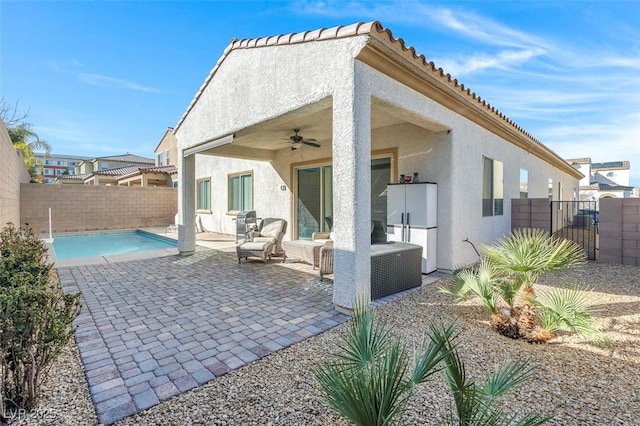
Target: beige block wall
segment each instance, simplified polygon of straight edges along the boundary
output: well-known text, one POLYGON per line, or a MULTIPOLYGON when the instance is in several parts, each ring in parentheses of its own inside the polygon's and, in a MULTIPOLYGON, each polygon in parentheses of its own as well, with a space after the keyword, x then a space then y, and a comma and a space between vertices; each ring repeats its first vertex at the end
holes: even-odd
POLYGON ((537 228, 549 230, 550 226, 550 211, 549 200, 546 198, 537 198, 533 199, 512 199, 511 202, 511 227, 512 231, 519 228, 537 228))
POLYGON ((14 148, 4 123, 0 119, 0 228, 4 227, 6 223, 11 222, 17 225, 21 223, 20 218, 20 184, 29 182, 30 178, 23 160, 19 155, 14 148))
POLYGON ((640 266, 640 199, 636 198, 619 199, 609 198, 600 199, 600 219, 599 230, 600 234, 599 263, 613 263, 640 266))
POLYGON ((125 229, 144 227, 166 226, 174 222, 174 217, 177 212, 177 189, 161 187, 134 187, 71 185, 53 185, 21 184, 20 212, 22 223, 29 223, 36 233, 48 233, 48 208, 52 208, 52 225, 54 233, 74 231, 125 229))

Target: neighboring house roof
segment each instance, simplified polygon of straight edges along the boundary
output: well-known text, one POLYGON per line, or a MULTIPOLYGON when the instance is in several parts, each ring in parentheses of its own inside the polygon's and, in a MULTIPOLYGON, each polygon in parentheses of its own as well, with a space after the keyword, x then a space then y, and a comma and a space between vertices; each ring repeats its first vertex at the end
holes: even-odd
POLYGON ((87 175, 82 175, 86 178, 95 175, 100 175, 120 177, 128 177, 136 174, 149 173, 177 174, 177 168, 173 165, 169 165, 165 166, 152 166, 148 167, 134 166, 126 166, 96 171, 87 175))
POLYGON ((612 161, 614 162, 592 163, 592 171, 605 170, 630 170, 630 161, 612 161))
POLYGON ((235 50, 308 43, 326 40, 347 38, 357 36, 369 36, 368 46, 361 51, 357 58, 367 64, 377 67, 381 54, 401 64, 403 75, 394 75, 397 80, 407 84, 403 79, 419 78, 422 85, 431 88, 429 97, 482 126, 501 136, 506 140, 576 177, 583 177, 581 173, 505 115, 455 79, 422 55, 417 55, 414 47, 407 47, 403 39, 394 37, 389 29, 383 27, 379 21, 364 23, 357 23, 349 25, 267 37, 241 40, 233 39, 208 75, 175 127, 177 131, 229 54, 235 50))
POLYGON ((87 160, 91 159, 91 157, 72 155, 57 154, 51 153, 47 154, 43 153, 37 153, 39 152, 35 153, 34 154, 35 157, 46 157, 50 159, 57 158, 69 159, 78 160, 87 160))
POLYGON ((119 178, 126 178, 137 175, 147 173, 159 173, 164 174, 173 175, 177 174, 177 169, 175 165, 169 165, 165 166, 145 167, 136 167, 135 170, 126 173, 119 176, 119 178))
POLYGON ((121 167, 113 168, 95 171, 90 175, 100 175, 117 176, 121 176, 138 170, 139 166, 125 166, 121 167))
POLYGON ((144 157, 132 154, 126 153, 126 154, 111 156, 96 157, 92 160, 107 160, 123 162, 138 163, 144 163, 155 164, 155 160, 151 158, 144 157))
POLYGON ((591 159, 590 157, 586 157, 584 158, 578 158, 570 159, 566 159, 564 160, 570 164, 589 164, 591 163, 591 159))
POLYGON ((586 186, 580 186, 580 190, 584 190, 607 191, 630 191, 634 189, 634 187, 628 186, 613 185, 604 183, 600 183, 596 182, 586 186))
POLYGON ((59 180, 65 179, 66 180, 84 180, 87 176, 88 178, 89 174, 78 174, 76 175, 62 175, 56 176, 56 179, 59 180))

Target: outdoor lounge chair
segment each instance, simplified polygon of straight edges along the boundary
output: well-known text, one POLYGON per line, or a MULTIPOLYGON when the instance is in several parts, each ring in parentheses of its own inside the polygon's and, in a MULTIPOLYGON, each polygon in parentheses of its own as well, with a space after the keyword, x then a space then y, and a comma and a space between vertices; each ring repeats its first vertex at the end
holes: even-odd
POLYGON ((274 243, 271 249, 271 256, 279 256, 283 254, 282 241, 287 229, 287 220, 276 218, 264 218, 261 222, 257 231, 250 232, 250 241, 255 243, 266 242, 274 243))

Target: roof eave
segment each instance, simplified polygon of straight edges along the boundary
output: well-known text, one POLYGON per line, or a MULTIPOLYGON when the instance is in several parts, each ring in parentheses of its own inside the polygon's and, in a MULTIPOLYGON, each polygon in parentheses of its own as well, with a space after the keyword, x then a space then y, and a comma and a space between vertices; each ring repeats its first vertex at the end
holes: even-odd
POLYGON ((418 56, 413 48, 406 48, 403 41, 394 39, 389 30, 376 23, 375 31, 371 30, 369 42, 356 58, 366 64, 417 91, 512 143, 562 170, 575 178, 581 179, 584 175, 547 147, 507 117, 456 80, 440 68, 436 69, 434 62, 427 62, 423 55, 418 56))

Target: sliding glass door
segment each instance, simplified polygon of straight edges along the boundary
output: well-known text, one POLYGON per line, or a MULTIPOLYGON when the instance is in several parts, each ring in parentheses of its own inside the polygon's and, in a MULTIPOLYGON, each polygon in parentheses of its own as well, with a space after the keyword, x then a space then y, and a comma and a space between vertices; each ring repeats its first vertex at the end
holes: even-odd
POLYGON ((298 239, 311 239, 313 233, 318 231, 327 232, 331 231, 333 213, 332 206, 333 202, 332 189, 332 166, 328 165, 301 169, 297 169, 297 180, 298 184, 297 193, 297 223, 298 239))
MULTIPOLYGON (((333 226, 333 202, 332 165, 319 165, 315 166, 295 169, 297 182, 296 203, 297 239, 310 239, 314 231, 329 232, 333 226)), ((390 182, 392 169, 392 158, 388 156, 372 159, 371 168, 371 219, 375 226, 372 236, 372 242, 386 241, 385 227, 387 212, 386 186, 390 182)))

